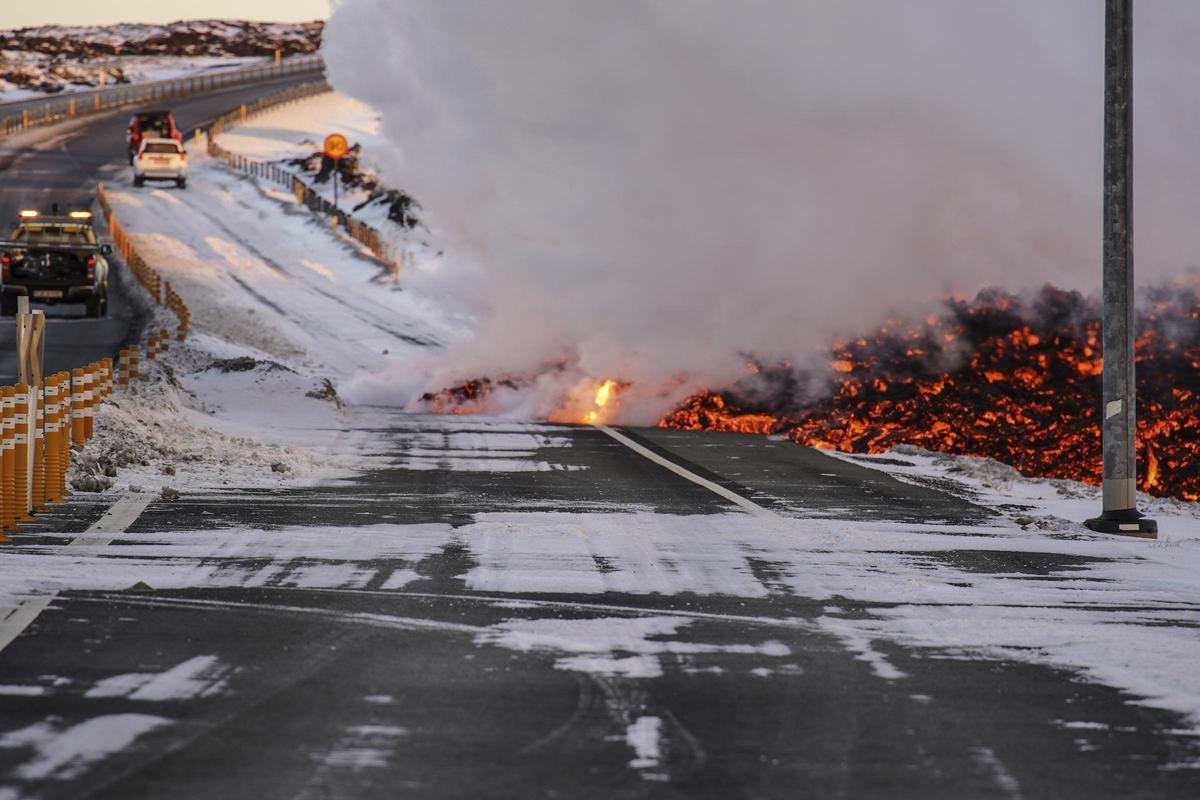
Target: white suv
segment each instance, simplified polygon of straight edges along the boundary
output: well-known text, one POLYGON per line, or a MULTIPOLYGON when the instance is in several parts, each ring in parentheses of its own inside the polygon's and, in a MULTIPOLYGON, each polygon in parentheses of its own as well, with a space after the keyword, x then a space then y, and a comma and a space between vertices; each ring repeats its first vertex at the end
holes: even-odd
POLYGON ((182 144, 172 138, 148 138, 141 141, 134 163, 134 186, 142 186, 146 180, 174 180, 180 188, 186 187, 187 175, 186 153, 182 144))

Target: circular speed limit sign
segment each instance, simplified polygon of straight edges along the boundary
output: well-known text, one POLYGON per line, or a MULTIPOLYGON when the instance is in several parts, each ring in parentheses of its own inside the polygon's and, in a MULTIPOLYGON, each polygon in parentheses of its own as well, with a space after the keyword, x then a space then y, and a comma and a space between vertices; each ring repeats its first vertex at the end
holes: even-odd
POLYGON ((334 133, 328 136, 324 142, 324 154, 334 160, 338 160, 345 156, 348 151, 349 147, 347 139, 341 134, 334 133))

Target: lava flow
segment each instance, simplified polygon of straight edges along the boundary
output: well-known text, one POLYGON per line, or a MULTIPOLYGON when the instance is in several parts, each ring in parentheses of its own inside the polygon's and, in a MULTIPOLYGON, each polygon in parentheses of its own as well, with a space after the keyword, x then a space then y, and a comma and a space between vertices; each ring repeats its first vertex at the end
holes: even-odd
MULTIPOLYGON (((1096 484, 1100 478, 1100 386, 1102 369, 1099 306, 1078 294, 1047 287, 1028 300, 992 289, 971 300, 948 300, 944 311, 919 322, 889 322, 871 335, 834 345, 831 352, 832 389, 815 394, 806 390, 807 377, 787 368, 765 369, 725 390, 697 393, 659 423, 662 427, 784 434, 800 444, 848 452, 880 453, 902 443, 948 453, 991 457, 1011 465, 1027 476, 1071 479, 1096 484)), ((1139 487, 1155 495, 1200 500, 1200 304, 1194 284, 1173 283, 1147 291, 1150 302, 1138 316, 1137 340, 1139 487)))

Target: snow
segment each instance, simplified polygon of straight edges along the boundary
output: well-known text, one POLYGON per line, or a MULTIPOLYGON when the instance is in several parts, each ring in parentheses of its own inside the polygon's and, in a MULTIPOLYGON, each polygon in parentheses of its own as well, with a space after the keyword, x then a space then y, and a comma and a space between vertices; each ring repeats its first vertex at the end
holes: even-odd
MULTIPOLYGON (((404 287, 354 243, 333 234, 306 211, 296 209, 290 194, 259 186, 195 152, 187 191, 133 188, 128 168, 112 168, 106 182, 109 199, 122 223, 134 232, 136 247, 184 297, 194 316, 194 330, 186 343, 174 342, 161 366, 143 361, 145 379, 99 411, 97 440, 88 451, 102 462, 119 465, 113 489, 155 491, 164 486, 200 488, 305 485, 354 471, 369 459, 368 435, 346 432, 348 410, 328 391, 411 355, 433 350, 456 335, 461 327, 434 301, 404 287), (242 224, 242 220, 262 220, 270 224, 242 224)), ((479 453, 458 461, 466 470, 494 459, 479 453)), ((174 329, 174 318, 160 310, 155 327, 174 329)), ((503 456, 513 469, 541 469, 535 462, 516 464, 516 456, 503 456)), ((361 408, 352 412, 361 428, 372 415, 361 408)), ((413 470, 431 466, 418 453, 410 463, 413 470)))
POLYGON ((223 132, 218 136, 217 141, 225 149, 256 160, 269 161, 306 157, 321 149, 325 137, 335 132, 345 135, 351 145, 362 144, 365 158, 369 160, 371 151, 385 146, 385 141, 379 134, 379 113, 366 104, 339 93, 331 92, 271 110, 223 132))
POLYGON ((515 619, 490 627, 475 638, 475 643, 499 646, 519 651, 544 650, 572 654, 556 660, 556 667, 560 669, 631 678, 653 678, 663 674, 659 659, 663 654, 682 655, 709 653, 730 653, 758 655, 776 658, 789 656, 792 652, 779 642, 767 641, 756 644, 712 644, 666 640, 695 620, 685 617, 661 616, 578 619, 515 619))
POLYGON ((654 716, 641 716, 626 728, 626 742, 635 751, 635 758, 630 761, 630 766, 636 769, 647 769, 657 767, 662 756, 660 737, 661 739, 662 720, 654 716))
MULTIPOLYGON (((322 150, 325 137, 337 132, 347 137, 351 147, 361 146, 357 169, 373 177, 380 172, 380 160, 396 150, 379 132, 379 113, 372 107, 340 93, 330 92, 271 110, 221 132, 215 141, 225 149, 251 159, 273 163, 286 172, 301 178, 311 190, 331 203, 335 200, 333 179, 320 183, 288 161, 309 157, 322 150)), ((389 203, 377 199, 372 203, 370 194, 360 186, 350 187, 339 185, 337 205, 356 219, 376 229, 403 256, 405 269, 437 273, 441 260, 440 246, 432 243, 429 229, 408 230, 388 219, 389 203)), ((305 264, 326 277, 333 277, 320 264, 305 264)))
POLYGON ((139 737, 170 724, 170 720, 157 716, 142 714, 113 714, 94 717, 71 727, 63 727, 50 719, 0 736, 0 749, 32 749, 34 757, 16 768, 13 776, 25 780, 70 780, 84 773, 89 766, 132 745, 139 737))
POLYGON ((100 698, 123 697, 138 701, 156 701, 183 700, 216 694, 224 689, 224 676, 229 669, 220 665, 216 657, 210 655, 191 658, 161 673, 134 673, 118 675, 103 679, 85 693, 85 698, 100 698))

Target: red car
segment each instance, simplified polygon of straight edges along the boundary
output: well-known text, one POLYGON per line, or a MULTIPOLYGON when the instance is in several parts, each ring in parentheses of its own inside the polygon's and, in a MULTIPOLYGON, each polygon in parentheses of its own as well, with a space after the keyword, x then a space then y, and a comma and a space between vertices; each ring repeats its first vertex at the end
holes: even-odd
POLYGON ((172 115, 169 111, 162 110, 136 113, 131 119, 127 132, 127 152, 129 161, 131 165, 144 138, 173 138, 182 144, 183 140, 182 134, 177 128, 172 115))

